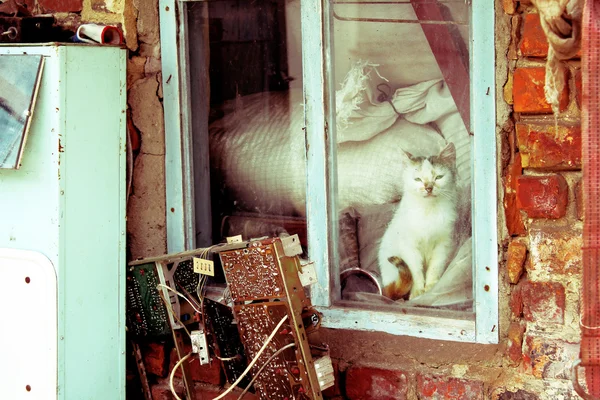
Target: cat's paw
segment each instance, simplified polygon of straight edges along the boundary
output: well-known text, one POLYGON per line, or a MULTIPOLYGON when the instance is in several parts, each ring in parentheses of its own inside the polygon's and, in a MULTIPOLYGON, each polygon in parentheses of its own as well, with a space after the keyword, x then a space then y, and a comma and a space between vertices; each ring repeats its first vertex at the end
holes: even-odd
POLYGON ((426 292, 430 291, 439 281, 439 279, 437 279, 437 280, 426 283, 424 290, 426 292))
POLYGON ((425 293, 426 290, 424 286, 420 287, 413 287, 411 291, 410 292, 410 297, 409 297, 411 300, 419 296, 424 293, 425 293))

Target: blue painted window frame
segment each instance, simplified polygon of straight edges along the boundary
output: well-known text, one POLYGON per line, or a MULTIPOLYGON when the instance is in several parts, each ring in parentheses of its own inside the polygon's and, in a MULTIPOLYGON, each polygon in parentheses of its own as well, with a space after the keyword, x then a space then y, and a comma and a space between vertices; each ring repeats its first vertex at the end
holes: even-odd
MULTIPOLYGON (((471 129, 473 133, 473 173, 474 315, 437 313, 433 315, 396 313, 338 306, 333 302, 339 281, 335 259, 336 249, 335 238, 337 231, 334 197, 328 194, 335 193, 335 149, 334 92, 330 76, 330 41, 331 24, 328 0, 301 0, 303 56, 303 76, 305 99, 305 120, 307 143, 307 198, 308 238, 312 262, 324 268, 317 268, 319 281, 311 290, 312 301, 324 315, 323 326, 331 328, 377 331, 427 338, 482 343, 498 343, 498 294, 497 159, 495 121, 494 3, 490 0, 478 0, 471 4, 471 129)), ((167 240, 169 253, 195 248, 194 234, 193 179, 191 160, 189 98, 187 91, 187 27, 185 22, 183 4, 176 0, 160 0, 160 17, 165 125, 167 220, 167 240)))

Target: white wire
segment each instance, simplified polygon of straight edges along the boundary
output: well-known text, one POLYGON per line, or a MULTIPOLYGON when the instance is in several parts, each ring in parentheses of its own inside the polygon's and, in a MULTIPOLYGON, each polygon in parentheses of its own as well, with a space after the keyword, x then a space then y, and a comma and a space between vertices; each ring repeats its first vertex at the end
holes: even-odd
POLYGON ((192 307, 195 311, 201 314, 201 311, 184 295, 178 291, 166 285, 158 283, 160 284, 157 285, 157 289, 160 287, 166 288, 166 289, 175 293, 186 300, 192 307))
POLYGON ((280 321, 265 342, 261 348, 250 363, 246 369, 230 387, 225 391, 218 396, 211 400, 219 400, 226 396, 230 392, 234 389, 247 374, 257 361, 273 338, 278 331, 281 326, 288 318, 286 314, 280 321))
POLYGON ((272 360, 281 353, 286 350, 292 347, 295 347, 295 343, 291 343, 281 348, 271 355, 261 367, 247 386, 237 399, 237 400, 241 400, 242 398, 247 392, 252 385, 253 385, 257 378, 272 360))
POLYGON ((171 372, 169 382, 170 389, 173 395, 176 399, 177 400, 182 400, 177 394, 174 389, 173 380, 175 372, 182 363, 190 357, 193 353, 190 352, 176 363, 171 372))

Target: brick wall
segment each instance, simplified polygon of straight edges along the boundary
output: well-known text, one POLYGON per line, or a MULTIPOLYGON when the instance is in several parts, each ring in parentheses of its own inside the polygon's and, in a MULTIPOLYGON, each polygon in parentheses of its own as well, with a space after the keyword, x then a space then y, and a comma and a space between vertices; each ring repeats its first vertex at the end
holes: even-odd
MULTIPOLYGON (((570 367, 578 355, 581 274, 582 212, 581 197, 580 60, 568 61, 568 84, 561 98, 561 111, 557 129, 543 94, 544 66, 547 47, 535 10, 526 1, 496 0, 497 126, 500 162, 499 173, 503 192, 499 196, 502 247, 500 271, 500 345, 461 344, 365 332, 321 330, 322 340, 331 346, 337 374, 336 386, 325 393, 329 399, 371 400, 404 399, 576 399, 568 379, 570 367)), ((165 251, 164 164, 164 130, 162 115, 157 1, 116 0, 26 0, 30 7, 40 12, 52 12, 67 26, 74 26, 81 21, 119 24, 124 30, 129 51, 128 72, 130 127, 137 148, 133 192, 128 208, 129 249, 134 257, 154 255, 165 251)), ((146 366, 154 384, 152 390, 155 400, 171 398, 165 378, 174 363, 173 349, 167 344, 155 343, 144 347, 146 366)), ((192 376, 200 399, 213 398, 225 380, 217 362, 202 367, 191 361, 192 376)), ((180 380, 176 379, 176 387, 181 390, 180 380)))

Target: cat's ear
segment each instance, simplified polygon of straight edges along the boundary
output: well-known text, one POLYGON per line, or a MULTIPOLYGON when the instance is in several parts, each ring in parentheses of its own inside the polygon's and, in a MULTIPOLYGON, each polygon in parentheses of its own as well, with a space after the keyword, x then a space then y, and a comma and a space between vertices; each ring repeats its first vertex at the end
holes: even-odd
POLYGON ((443 148, 438 156, 438 160, 442 163, 450 165, 454 165, 456 161, 456 152, 454 144, 450 142, 443 148))
POLYGON ((407 151, 403 150, 403 151, 406 155, 410 161, 415 161, 415 156, 411 153, 407 151))

